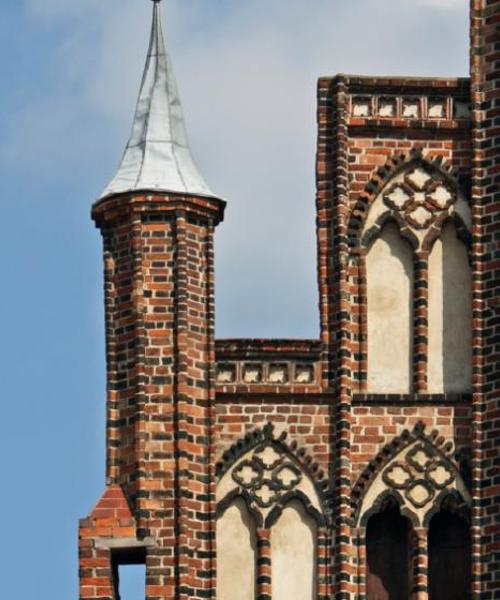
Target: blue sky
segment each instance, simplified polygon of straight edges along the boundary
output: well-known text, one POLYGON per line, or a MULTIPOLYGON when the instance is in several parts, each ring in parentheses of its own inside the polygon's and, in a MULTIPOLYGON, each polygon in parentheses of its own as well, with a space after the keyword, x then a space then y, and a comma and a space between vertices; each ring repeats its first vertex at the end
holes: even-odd
MULTIPOLYGON (((101 240, 90 219, 90 206, 114 171, 127 139, 146 50, 151 3, 144 0, 5 0, 0 5, 0 77, 0 170, 2 185, 1 255, 3 259, 1 305, 3 341, 1 402, 3 421, 0 450, 5 462, 0 504, 4 518, 0 557, 3 597, 27 600, 66 600, 77 597, 76 530, 78 518, 87 514, 104 487, 104 405, 105 391, 101 240)), ((217 336, 315 337, 318 332, 317 297, 315 282, 314 196, 315 78, 344 71, 365 74, 467 75, 467 0, 165 0, 164 20, 186 114, 193 152, 208 183, 228 200, 227 218, 217 233, 217 336)), ((126 600, 141 599, 141 591, 128 583, 126 600)))

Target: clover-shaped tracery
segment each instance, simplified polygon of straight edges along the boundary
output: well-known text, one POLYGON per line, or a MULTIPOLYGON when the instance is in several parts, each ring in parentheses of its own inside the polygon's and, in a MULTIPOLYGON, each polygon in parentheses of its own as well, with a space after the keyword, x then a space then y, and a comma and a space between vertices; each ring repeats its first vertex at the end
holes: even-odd
POLYGON ((443 210, 449 207, 453 203, 454 199, 454 195, 445 185, 441 184, 434 185, 434 189, 428 192, 426 198, 432 205, 438 209, 443 210))
POLYGON ((257 504, 262 508, 268 508, 273 505, 278 498, 278 493, 276 483, 270 480, 264 480, 254 491, 254 497, 257 504))
POLYGON ((299 469, 290 462, 277 467, 273 473, 273 479, 282 489, 286 490, 290 490, 297 486, 300 482, 302 475, 299 469))
POLYGON ((422 204, 417 201, 406 213, 406 219, 414 228, 419 229, 424 229, 428 227, 433 220, 433 216, 426 206, 422 204))
MULTIPOLYGON (((293 499, 299 500, 315 519, 323 520, 324 500, 322 494, 327 488, 328 482, 324 479, 317 463, 312 463, 310 473, 307 469, 311 462, 302 449, 297 450, 297 444, 287 447, 284 443, 284 434, 277 439, 272 436, 273 428, 269 426, 245 438, 246 448, 241 443, 235 444, 230 451, 236 453, 236 459, 223 473, 217 487, 217 512, 225 511, 235 497, 240 496, 245 500, 249 509, 263 522, 277 518, 284 506, 293 499)), ((226 451, 225 460, 229 458, 226 451)))
POLYGON ((266 445, 255 453, 255 458, 262 464, 265 469, 274 469, 278 465, 279 465, 282 459, 282 454, 276 451, 272 445, 266 445))
POLYGON ((385 201, 388 206, 397 210, 403 210, 410 204, 412 200, 413 190, 408 186, 403 183, 393 185, 385 195, 385 201))
POLYGON ((427 480, 431 482, 436 488, 441 489, 446 487, 453 482, 455 477, 453 473, 449 467, 441 461, 439 462, 431 463, 426 470, 426 476, 427 480))
POLYGON ((413 167, 407 172, 397 176, 395 182, 388 186, 383 194, 383 204, 394 214, 405 220, 413 230, 420 231, 429 228, 433 222, 446 212, 450 215, 457 197, 456 193, 448 182, 437 172, 432 171, 422 164, 413 167))
POLYGON ((425 431, 425 424, 419 421, 411 432, 406 430, 382 449, 376 459, 372 461, 361 475, 353 491, 353 519, 364 527, 373 511, 378 511, 388 497, 394 498, 404 513, 416 523, 424 525, 443 498, 450 494, 460 499, 464 506, 470 506, 472 500, 466 484, 459 471, 454 459, 454 444, 441 437, 435 429, 428 435, 425 431))
POLYGON ((408 484, 412 481, 413 477, 411 472, 406 465, 398 463, 393 463, 383 474, 383 478, 386 484, 396 489, 402 489, 406 488, 408 484))
POLYGON ((437 492, 449 486, 455 482, 456 476, 451 465, 445 459, 440 457, 435 448, 425 443, 416 443, 407 451, 406 455, 394 460, 383 470, 382 475, 383 482, 390 488, 404 493, 404 496, 414 509, 420 509, 426 507, 434 498, 437 492))
POLYGON ((262 480, 263 471, 260 465, 255 461, 243 461, 233 473, 233 480, 245 488, 252 488, 262 480))
POLYGON ((425 471, 426 467, 431 463, 433 459, 433 455, 430 451, 424 444, 418 444, 412 448, 408 454, 407 459, 409 464, 419 471, 425 471))
POLYGON ((416 508, 421 508, 427 505, 433 498, 435 494, 433 487, 425 480, 421 479, 412 482, 406 489, 405 496, 416 508))
POLYGON ((429 183, 433 180, 431 176, 423 167, 419 166, 408 173, 405 178, 406 182, 417 191, 424 191, 429 183))

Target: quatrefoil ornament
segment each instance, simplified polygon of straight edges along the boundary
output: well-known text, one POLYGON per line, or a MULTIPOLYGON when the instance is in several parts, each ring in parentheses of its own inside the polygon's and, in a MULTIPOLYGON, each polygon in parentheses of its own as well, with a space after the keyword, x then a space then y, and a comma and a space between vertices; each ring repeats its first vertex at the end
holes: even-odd
POLYGON ((413 479, 413 476, 410 470, 406 465, 399 463, 395 463, 388 467, 383 474, 383 479, 386 484, 391 487, 395 489, 405 489, 413 479))
POLYGON ((260 462, 264 469, 269 470, 276 468, 281 462, 284 456, 276 450, 273 446, 269 444, 255 452, 254 458, 260 462))
POLYGON ((299 484, 301 480, 301 474, 300 470, 291 463, 285 463, 277 468, 273 473, 272 479, 284 490, 291 490, 299 484))
POLYGON ((233 480, 241 486, 247 489, 252 488, 260 482, 263 476, 263 469, 258 462, 251 460, 247 461, 243 461, 232 474, 233 480))
POLYGON ((258 505, 262 508, 268 508, 273 505, 278 498, 278 493, 276 483, 270 480, 263 480, 261 484, 254 490, 254 497, 258 505))
POLYGON ((432 463, 427 467, 426 472, 426 479, 432 483, 435 487, 439 489, 443 489, 452 483, 455 479, 455 475, 448 466, 444 463, 440 461, 432 463))
POLYGON ((412 466, 418 471, 423 472, 427 467, 433 460, 433 456, 426 447, 426 446, 422 444, 418 444, 412 448, 407 457, 408 463, 412 466))
POLYGON ((434 221, 446 211, 452 210, 452 206, 456 199, 456 195, 447 182, 441 178, 433 175, 422 164, 414 167, 386 190, 383 196, 383 201, 386 206, 405 220, 413 230, 423 230, 429 228, 434 221))

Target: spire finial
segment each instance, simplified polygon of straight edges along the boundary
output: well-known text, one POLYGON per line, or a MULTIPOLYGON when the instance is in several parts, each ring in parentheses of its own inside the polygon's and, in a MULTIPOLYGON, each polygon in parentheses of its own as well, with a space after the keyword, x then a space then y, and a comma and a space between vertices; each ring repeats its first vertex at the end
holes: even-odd
POLYGON ((149 47, 131 135, 118 170, 101 197, 132 191, 149 190, 215 197, 195 166, 191 153, 185 128, 182 108, 170 58, 166 50, 161 22, 160 0, 153 0, 153 15, 149 47))

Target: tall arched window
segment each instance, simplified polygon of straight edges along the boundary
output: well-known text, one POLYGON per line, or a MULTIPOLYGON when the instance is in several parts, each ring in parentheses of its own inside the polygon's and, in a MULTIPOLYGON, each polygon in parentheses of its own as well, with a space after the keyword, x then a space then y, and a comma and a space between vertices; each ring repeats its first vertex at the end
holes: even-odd
POLYGON ((409 546, 409 540, 410 528, 408 520, 401 516, 398 505, 391 503, 384 511, 371 517, 368 522, 366 537, 367 565, 367 600, 403 600, 409 598, 410 587, 409 580, 410 559, 409 546))
POLYGON ((245 503, 242 499, 236 499, 217 521, 216 537, 217 541, 217 600, 255 600, 256 590, 255 580, 256 568, 256 529, 254 520, 249 513, 245 503))
POLYGON ((367 323, 368 377, 367 390, 372 393, 407 393, 411 392, 412 365, 411 361, 413 341, 413 252, 409 243, 401 237, 397 225, 393 223, 387 223, 369 249, 366 260, 367 282, 367 323))
POLYGON ((468 523, 457 515, 447 510, 443 509, 432 518, 430 523, 428 539, 429 567, 428 575, 429 585, 429 600, 466 600, 470 599, 471 581, 471 543, 469 527, 468 523))
MULTIPOLYGON (((451 169, 451 165, 444 166, 442 161, 413 153, 404 165, 400 156, 386 166, 390 174, 385 182, 380 181, 381 172, 371 181, 353 213, 349 228, 354 251, 352 261, 359 269, 358 299, 361 306, 359 318, 354 313, 353 322, 358 325, 360 391, 379 394, 467 393, 471 388, 472 355, 471 274, 468 258, 467 244, 462 241, 470 233, 472 220, 470 205, 451 169), (366 252, 358 253, 359 246, 366 252)), ((356 298, 356 283, 351 291, 356 298)))
POLYGON ((316 523, 305 511, 301 503, 297 501, 292 501, 285 507, 279 519, 273 526, 271 532, 272 572, 272 600, 313 600, 316 596, 316 551, 317 529, 316 523))
POLYGON ((471 387, 472 353, 472 304, 471 272, 466 245, 457 236, 456 227, 449 222, 443 229, 440 236, 434 244, 429 257, 429 306, 428 321, 429 325, 428 342, 428 389, 429 393, 468 392, 471 387))
POLYGON ((324 573, 327 564, 318 565, 316 558, 318 546, 326 548, 325 498, 322 493, 327 484, 317 466, 309 473, 308 466, 313 460, 302 450, 297 450, 296 444, 289 446, 285 444, 286 433, 281 433, 278 439, 274 437, 274 426, 267 424, 236 443, 224 453, 223 461, 217 465, 220 476, 216 491, 217 509, 217 600, 254 600, 255 595, 268 595, 271 588, 272 600, 315 600, 319 588, 317 584, 318 573, 324 573))

